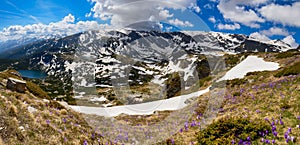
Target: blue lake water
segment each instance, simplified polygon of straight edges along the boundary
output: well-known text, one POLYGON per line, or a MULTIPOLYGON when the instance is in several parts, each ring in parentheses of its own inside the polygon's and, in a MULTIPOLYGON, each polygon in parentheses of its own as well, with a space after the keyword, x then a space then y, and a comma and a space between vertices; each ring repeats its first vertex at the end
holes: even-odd
POLYGON ((47 75, 47 74, 41 71, 33 70, 18 70, 18 71, 21 75, 22 77, 36 79, 42 79, 48 76, 47 75))

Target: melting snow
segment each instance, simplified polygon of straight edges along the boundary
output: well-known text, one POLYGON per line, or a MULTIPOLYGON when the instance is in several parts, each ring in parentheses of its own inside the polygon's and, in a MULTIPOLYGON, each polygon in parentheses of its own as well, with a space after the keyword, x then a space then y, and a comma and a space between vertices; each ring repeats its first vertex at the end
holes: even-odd
POLYGON ((105 97, 101 96, 100 98, 95 97, 91 99, 90 100, 90 101, 97 102, 103 102, 107 100, 105 97))
POLYGON ((264 58, 259 58, 256 56, 248 56, 247 58, 237 65, 230 70, 220 79, 218 81, 226 80, 230 80, 238 78, 243 78, 248 72, 263 71, 271 71, 279 69, 279 64, 277 63, 271 62, 267 62, 262 59, 264 58))
POLYGON ((71 108, 78 112, 88 114, 94 114, 96 115, 110 117, 117 116, 123 113, 125 114, 132 115, 146 115, 153 114, 155 110, 156 111, 173 110, 177 110, 183 108, 187 106, 184 102, 188 99, 195 97, 197 97, 205 93, 209 92, 209 86, 207 89, 199 91, 189 94, 176 97, 168 99, 150 102, 138 104, 121 106, 117 106, 105 108, 99 107, 76 106, 71 106, 71 108))

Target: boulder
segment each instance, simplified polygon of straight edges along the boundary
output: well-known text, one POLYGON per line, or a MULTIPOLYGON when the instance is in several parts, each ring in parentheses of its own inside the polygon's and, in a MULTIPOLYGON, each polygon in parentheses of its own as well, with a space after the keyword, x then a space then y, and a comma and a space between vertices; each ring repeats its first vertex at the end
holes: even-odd
POLYGON ((22 93, 24 93, 26 89, 26 83, 25 81, 13 78, 8 78, 6 88, 12 90, 12 91, 16 91, 22 93))

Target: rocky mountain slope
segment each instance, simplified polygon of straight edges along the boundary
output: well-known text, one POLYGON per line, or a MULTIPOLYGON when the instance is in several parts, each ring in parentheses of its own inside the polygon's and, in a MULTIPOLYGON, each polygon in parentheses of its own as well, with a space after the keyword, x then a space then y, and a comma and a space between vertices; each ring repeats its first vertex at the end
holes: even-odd
MULTIPOLYGON (((279 144, 299 144, 299 126, 300 122, 299 105, 300 98, 299 91, 300 72, 299 68, 299 52, 287 52, 283 53, 251 53, 251 55, 256 55, 268 61, 280 63, 281 69, 274 71, 248 73, 245 78, 237 79, 226 82, 226 93, 219 97, 224 98, 224 102, 217 111, 217 115, 214 122, 208 125, 202 122, 205 117, 206 107, 210 97, 209 94, 197 97, 200 100, 194 101, 197 105, 194 111, 189 118, 184 118, 187 122, 176 125, 182 128, 174 131, 168 138, 161 139, 157 144, 237 144, 268 144, 272 142, 279 144)), ((24 94, 8 90, 5 86, 7 78, 11 77, 22 80, 16 71, 6 71, 0 73, 0 136, 0 144, 107 144, 127 143, 126 139, 130 140, 133 135, 126 131, 135 131, 134 128, 141 130, 139 135, 151 138, 152 134, 142 129, 147 125, 161 122, 172 113, 172 111, 158 112, 153 115, 137 115, 131 116, 123 114, 113 118, 114 119, 90 115, 79 114, 59 104, 58 102, 50 100, 45 92, 31 82, 33 80, 25 80, 27 89, 24 94), (120 131, 120 124, 109 124, 103 128, 86 123, 87 119, 93 120, 93 122, 109 120, 117 120, 123 125, 131 126, 125 130, 120 131), (113 128, 109 134, 104 134, 105 129, 113 128)), ((170 128, 176 124, 175 120, 164 125, 170 128)), ((244 55, 250 54, 237 54, 229 57, 235 57, 240 58, 244 55)), ((233 66, 239 62, 232 62, 228 60, 233 66)))
POLYGON ((198 80, 208 77, 211 72, 212 64, 209 64, 207 56, 217 57, 220 53, 229 52, 237 53, 246 52, 277 52, 286 51, 291 49, 289 45, 279 41, 267 42, 262 42, 244 35, 236 34, 226 34, 215 32, 190 32, 186 31, 180 32, 138 31, 128 29, 108 31, 91 31, 78 34, 59 39, 58 38, 39 41, 18 47, 12 48, 0 55, 1 62, 1 69, 5 69, 9 67, 16 69, 26 69, 41 70, 47 73, 49 76, 46 82, 58 85, 50 87, 44 86, 45 89, 54 88, 47 91, 54 96, 68 97, 73 95, 71 87, 75 88, 75 96, 80 97, 82 93, 88 93, 91 100, 97 93, 106 97, 101 100, 117 104, 132 103, 158 99, 165 96, 170 97, 175 96, 181 90, 173 88, 181 88, 188 89, 193 87, 198 80), (115 94, 120 94, 123 90, 113 92, 112 86, 136 88, 132 99, 115 101, 115 94), (149 90, 141 90, 141 86, 145 86, 149 88, 162 88, 154 91, 157 94, 154 98, 149 98, 149 90), (80 91, 90 87, 97 87, 101 90, 93 90, 86 92, 80 91), (174 81, 178 82, 175 87, 171 85, 174 81))

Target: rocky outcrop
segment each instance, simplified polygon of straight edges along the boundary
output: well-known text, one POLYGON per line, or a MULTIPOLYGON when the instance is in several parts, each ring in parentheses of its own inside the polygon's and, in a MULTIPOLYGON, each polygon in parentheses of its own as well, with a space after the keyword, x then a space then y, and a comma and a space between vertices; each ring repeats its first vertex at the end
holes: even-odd
POLYGON ((26 89, 26 83, 25 81, 13 78, 8 78, 6 87, 8 88, 6 89, 9 89, 13 91, 18 91, 16 92, 24 93, 26 89))

